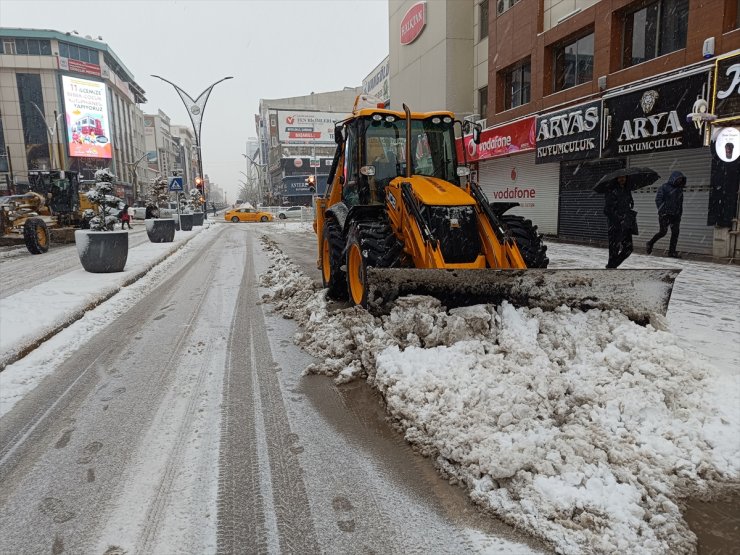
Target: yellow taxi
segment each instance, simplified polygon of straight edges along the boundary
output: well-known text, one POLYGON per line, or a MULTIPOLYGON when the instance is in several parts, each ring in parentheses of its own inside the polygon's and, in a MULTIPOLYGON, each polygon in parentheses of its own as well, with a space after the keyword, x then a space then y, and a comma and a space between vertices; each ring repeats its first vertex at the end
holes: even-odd
POLYGON ((233 209, 227 211, 224 215, 225 221, 238 222, 264 222, 273 221, 273 216, 271 213, 262 211, 249 207, 241 207, 233 209))

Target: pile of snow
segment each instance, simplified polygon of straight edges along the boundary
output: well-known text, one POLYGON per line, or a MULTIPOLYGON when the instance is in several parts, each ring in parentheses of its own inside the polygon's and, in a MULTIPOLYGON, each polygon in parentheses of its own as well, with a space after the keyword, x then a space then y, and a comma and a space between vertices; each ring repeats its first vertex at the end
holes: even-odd
POLYGON ((585 313, 565 308, 556 311, 481 305, 446 311, 436 299, 418 296, 399 299, 388 315, 377 318, 360 309, 329 310, 324 291, 314 291, 310 280, 271 244, 266 245, 275 262, 261 280, 277 310, 301 324, 295 341, 319 360, 306 371, 331 375, 340 383, 362 376, 382 393, 388 410, 408 441, 433 460, 447 477, 466 486, 473 500, 510 523, 553 544, 559 552, 636 552, 669 553, 694 551, 696 538, 684 521, 679 507, 682 497, 710 495, 740 475, 740 431, 726 421, 708 393, 708 379, 715 370, 682 349, 673 334, 634 324, 619 312, 593 310, 585 313))

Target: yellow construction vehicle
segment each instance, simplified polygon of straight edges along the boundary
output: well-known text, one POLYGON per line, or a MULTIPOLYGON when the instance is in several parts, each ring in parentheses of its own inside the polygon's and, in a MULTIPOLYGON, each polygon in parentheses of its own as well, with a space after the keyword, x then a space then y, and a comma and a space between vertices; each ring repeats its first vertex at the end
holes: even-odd
POLYGON ((511 205, 498 206, 490 203, 479 187, 469 179, 470 170, 465 161, 458 165, 454 126, 459 126, 459 136, 471 132, 476 143, 480 140, 480 125, 457 121, 451 111, 412 113, 405 104, 403 112, 388 110, 379 105, 362 106, 364 98, 358 97, 351 115, 335 125, 336 150, 325 196, 316 200, 314 227, 318 237, 318 266, 329 295, 374 310, 404 294, 428 294, 440 298, 448 307, 506 300, 516 305, 552 309, 564 304, 576 308, 619 309, 635 321, 646 322, 653 313, 665 314, 678 270, 546 270, 548 260, 542 238, 528 219, 503 214, 511 205))
POLYGON ((76 172, 61 170, 29 171, 30 191, 22 194, 0 197, 0 244, 9 245, 24 243, 31 254, 41 254, 47 252, 52 239, 56 242, 74 242, 74 229, 89 227, 89 219, 84 210, 92 206, 84 193, 80 193, 78 176, 76 172))

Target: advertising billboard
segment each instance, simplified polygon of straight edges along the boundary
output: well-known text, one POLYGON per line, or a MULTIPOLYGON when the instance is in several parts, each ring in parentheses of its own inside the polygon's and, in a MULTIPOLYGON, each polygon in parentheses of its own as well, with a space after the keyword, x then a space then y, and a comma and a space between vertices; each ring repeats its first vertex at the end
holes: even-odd
POLYGON ((362 81, 363 93, 376 97, 388 104, 390 100, 389 87, 389 58, 388 56, 362 81))
POLYGON ((278 140, 284 144, 307 144, 311 145, 326 144, 334 144, 334 123, 346 118, 349 114, 345 113, 310 111, 277 110, 278 140))
POLYGON ((112 149, 110 139, 110 125, 107 104, 107 97, 105 84, 101 82, 88 80, 64 75, 62 80, 67 128, 69 152, 72 157, 112 158, 112 149))

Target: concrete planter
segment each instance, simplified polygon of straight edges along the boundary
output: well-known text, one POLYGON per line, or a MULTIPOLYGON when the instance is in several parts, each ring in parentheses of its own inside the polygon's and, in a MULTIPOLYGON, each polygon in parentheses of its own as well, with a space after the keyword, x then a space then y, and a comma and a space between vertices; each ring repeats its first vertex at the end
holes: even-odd
POLYGON ((193 224, 193 214, 173 214, 172 218, 176 223, 176 231, 188 231, 192 230, 193 224))
POLYGON ((202 226, 204 222, 204 213, 202 212, 195 212, 192 214, 193 218, 193 226, 202 226))
POLYGON ((75 237, 78 253, 82 266, 87 272, 96 273, 110 273, 124 271, 128 254, 128 231, 103 231, 75 230, 75 237))
POLYGON ((176 229, 176 222, 172 219, 150 219, 145 221, 148 236, 151 242, 160 243, 173 242, 176 229))

